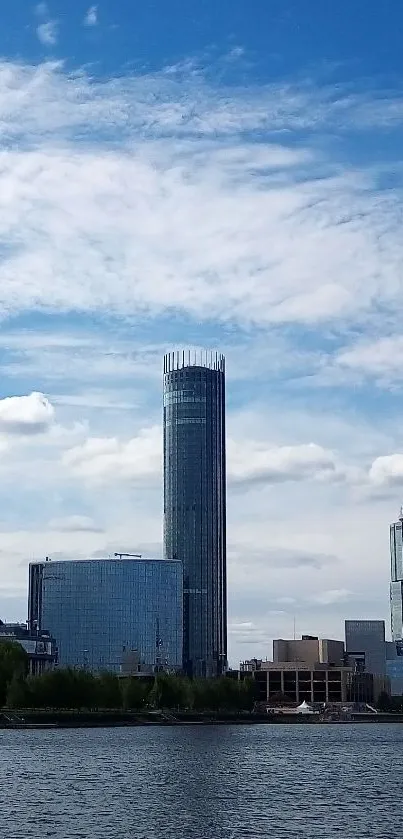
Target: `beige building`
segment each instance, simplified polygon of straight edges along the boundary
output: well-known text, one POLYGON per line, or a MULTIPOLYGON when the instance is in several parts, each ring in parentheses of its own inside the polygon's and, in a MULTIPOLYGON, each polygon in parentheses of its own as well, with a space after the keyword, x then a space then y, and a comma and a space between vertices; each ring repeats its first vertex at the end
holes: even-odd
POLYGON ((301 662, 312 666, 318 663, 332 665, 343 666, 344 662, 344 643, 341 641, 325 639, 321 639, 311 636, 302 636, 302 638, 297 640, 290 640, 278 639, 273 641, 273 662, 277 663, 282 662, 297 663, 301 662))
POLYGON ((266 661, 258 659, 242 662, 239 673, 252 676, 258 686, 259 701, 269 703, 276 702, 282 699, 292 703, 314 703, 325 704, 355 702, 376 702, 381 690, 389 691, 387 682, 369 673, 357 673, 354 666, 346 666, 343 641, 320 639, 310 636, 303 636, 297 640, 276 639, 273 643, 273 661, 266 661))
POLYGON ((262 662, 261 668, 253 672, 253 677, 259 685, 259 697, 261 701, 269 701, 276 698, 284 697, 292 702, 301 703, 305 701, 309 703, 329 703, 346 702, 348 698, 348 691, 352 672, 351 668, 342 666, 337 667, 324 663, 317 663, 312 665, 302 662, 298 663, 284 662, 262 662))

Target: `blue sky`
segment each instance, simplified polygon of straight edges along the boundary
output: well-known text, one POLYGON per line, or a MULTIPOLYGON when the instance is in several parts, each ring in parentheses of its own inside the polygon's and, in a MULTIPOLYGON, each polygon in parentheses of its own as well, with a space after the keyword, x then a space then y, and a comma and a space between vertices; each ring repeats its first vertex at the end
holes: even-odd
POLYGON ((125 549, 159 555, 161 539, 161 370, 163 353, 174 347, 214 348, 226 353, 228 374, 228 529, 230 656, 232 663, 251 655, 270 655, 270 639, 297 631, 342 637, 344 617, 388 617, 388 525, 397 513, 403 495, 402 384, 402 134, 403 126, 402 53, 403 6, 392 0, 384 8, 373 2, 318 0, 302 2, 176 2, 27 3, 17 0, 3 11, 0 38, 0 367, 0 616, 24 620, 27 562, 35 557, 98 555, 125 549))

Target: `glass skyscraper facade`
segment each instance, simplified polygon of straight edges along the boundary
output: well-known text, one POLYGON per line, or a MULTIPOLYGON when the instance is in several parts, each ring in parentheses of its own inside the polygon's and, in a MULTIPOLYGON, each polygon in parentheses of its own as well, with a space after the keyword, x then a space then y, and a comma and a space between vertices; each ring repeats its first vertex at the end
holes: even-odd
POLYGON ((403 639, 403 546, 402 537, 403 515, 403 508, 401 508, 398 521, 390 524, 390 543, 391 565, 390 601, 391 607, 391 631, 393 641, 398 641, 403 639))
POLYGON ((179 670, 182 666, 183 600, 183 569, 181 561, 117 558, 31 563, 29 574, 29 592, 28 621, 31 628, 46 628, 56 639, 59 667, 85 668, 94 672, 105 670, 119 673, 126 657, 136 650, 142 670, 151 671, 156 667, 179 670))
POLYGON ((345 640, 346 652, 350 660, 361 661, 365 668, 365 672, 375 675, 384 676, 386 673, 386 654, 385 631, 385 622, 382 620, 345 620, 345 640))
POLYGON ((227 665, 226 541, 225 395, 225 361, 222 355, 191 357, 190 353, 169 353, 164 359, 164 552, 166 559, 177 558, 183 562, 184 574, 184 668, 190 676, 215 676, 224 672, 227 665))

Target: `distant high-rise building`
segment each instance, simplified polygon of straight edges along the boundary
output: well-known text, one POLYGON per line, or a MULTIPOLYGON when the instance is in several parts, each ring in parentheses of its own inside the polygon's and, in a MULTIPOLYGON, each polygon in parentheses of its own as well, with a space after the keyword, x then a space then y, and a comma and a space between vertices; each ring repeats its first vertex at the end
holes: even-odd
POLYGON ((31 563, 29 569, 28 625, 32 631, 46 629, 56 638, 59 666, 87 669, 94 672, 100 671, 127 672, 129 660, 138 660, 140 669, 149 672, 165 669, 179 670, 182 666, 183 599, 183 570, 181 562, 146 559, 116 558, 31 563))
POLYGON ((386 672, 386 654, 385 631, 385 622, 382 620, 345 620, 345 638, 346 652, 348 663, 365 672, 370 673, 376 676, 385 676, 386 672))
POLYGON ((188 674, 198 676, 215 676, 224 672, 227 665, 226 543, 225 401, 225 361, 223 356, 217 354, 191 359, 190 353, 168 353, 164 359, 164 554, 167 559, 176 558, 182 560, 184 569, 184 668, 188 674))
POLYGON ((403 515, 403 508, 402 506, 398 521, 390 524, 390 543, 391 565, 390 601, 391 609, 391 629, 393 641, 403 640, 403 544, 402 537, 403 515))

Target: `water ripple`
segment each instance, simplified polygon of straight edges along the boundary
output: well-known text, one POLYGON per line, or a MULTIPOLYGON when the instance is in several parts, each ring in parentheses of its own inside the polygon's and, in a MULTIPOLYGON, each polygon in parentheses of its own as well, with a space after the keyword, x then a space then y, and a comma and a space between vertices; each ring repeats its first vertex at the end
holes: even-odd
POLYGON ((92 730, 0 731, 1 776, 0 791, 0 839, 164 839, 325 839, 399 839, 403 834, 403 817, 400 804, 401 780, 403 773, 403 727, 398 725, 316 726, 247 726, 99 729, 92 730))

